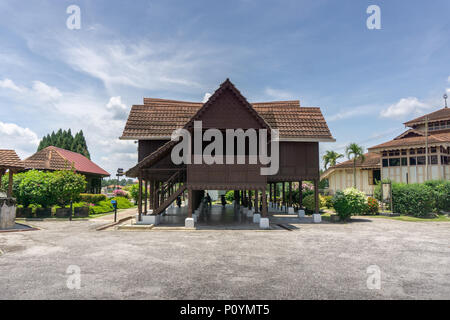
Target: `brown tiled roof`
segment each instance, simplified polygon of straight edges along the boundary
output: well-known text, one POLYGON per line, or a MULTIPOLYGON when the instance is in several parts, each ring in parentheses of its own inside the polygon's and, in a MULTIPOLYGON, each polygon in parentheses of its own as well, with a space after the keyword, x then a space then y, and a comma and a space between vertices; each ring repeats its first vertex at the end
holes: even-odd
MULTIPOLYGON (((172 133, 175 129, 182 128, 191 120, 202 107, 204 103, 189 102, 148 98, 144 98, 144 105, 133 105, 121 139, 130 139, 135 140, 144 139, 169 139, 172 133)), ((286 101, 251 103, 251 105, 260 117, 272 128, 280 130, 280 138, 289 139, 306 139, 327 140, 334 141, 326 122, 319 107, 300 107, 300 102, 298 101, 286 101)))
MULTIPOLYGON (((392 140, 369 148, 369 151, 373 151, 382 149, 407 147, 414 146, 424 146, 426 141, 426 136, 415 136, 413 137, 401 138, 392 140)), ((428 137, 428 143, 431 144, 446 143, 450 143, 450 129, 448 131, 430 134, 428 137)))
POLYGON ((72 165, 73 165, 76 171, 82 173, 93 174, 103 176, 107 176, 111 175, 93 162, 84 156, 80 154, 56 147, 50 146, 36 153, 23 161, 24 164, 27 169, 48 170, 64 170, 71 169, 72 165))
POLYGON ((19 157, 14 150, 8 150, 0 149, 0 168, 5 169, 23 169, 24 167, 23 163, 22 162, 19 157))
MULTIPOLYGON (((356 166, 357 168, 366 169, 375 169, 380 168, 380 163, 381 157, 379 154, 375 153, 370 153, 370 152, 365 154, 365 159, 363 163, 359 158, 356 162, 356 166)), ((325 179, 326 178, 333 172, 337 169, 349 169, 353 168, 353 160, 348 160, 343 162, 329 168, 321 175, 321 179, 325 179)))
POLYGON ((426 119, 427 116, 429 121, 450 120, 450 108, 443 108, 441 109, 436 111, 417 118, 409 121, 405 123, 404 124, 409 127, 414 125, 421 124, 425 123, 426 119))

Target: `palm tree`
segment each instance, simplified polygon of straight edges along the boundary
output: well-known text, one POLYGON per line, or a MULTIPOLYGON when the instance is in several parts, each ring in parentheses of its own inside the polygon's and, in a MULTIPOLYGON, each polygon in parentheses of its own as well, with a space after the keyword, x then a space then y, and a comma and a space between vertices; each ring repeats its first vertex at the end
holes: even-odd
POLYGON ((338 159, 345 156, 334 151, 326 151, 326 153, 323 157, 324 165, 325 169, 327 169, 328 165, 333 166, 335 166, 338 159))
POLYGON ((350 143, 346 148, 346 154, 349 159, 353 159, 353 172, 354 180, 353 178, 354 184, 355 189, 356 187, 356 162, 357 160, 361 160, 361 162, 365 162, 364 148, 361 146, 355 143, 350 143))

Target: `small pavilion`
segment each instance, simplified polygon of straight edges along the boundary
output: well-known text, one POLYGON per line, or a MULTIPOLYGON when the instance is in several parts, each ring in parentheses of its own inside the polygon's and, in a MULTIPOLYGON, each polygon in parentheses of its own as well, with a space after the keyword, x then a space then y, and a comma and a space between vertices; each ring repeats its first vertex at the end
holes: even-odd
POLYGON ((7 193, 7 197, 10 198, 12 197, 12 193, 13 177, 14 173, 24 170, 24 166, 22 162, 19 157, 14 150, 8 150, 0 149, 0 190, 2 187, 2 177, 8 172, 9 176, 9 180, 7 193))

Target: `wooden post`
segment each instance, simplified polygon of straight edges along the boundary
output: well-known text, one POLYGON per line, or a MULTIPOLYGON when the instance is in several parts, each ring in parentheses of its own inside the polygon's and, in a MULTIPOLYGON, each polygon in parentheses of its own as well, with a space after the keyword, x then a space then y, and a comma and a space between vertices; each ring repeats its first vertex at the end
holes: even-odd
POLYGON ((12 197, 13 183, 13 173, 12 169, 9 169, 9 181, 8 186, 7 197, 10 198, 12 197))
POLYGON ((258 196, 259 190, 256 189, 255 192, 255 206, 254 204, 255 209, 255 213, 258 213, 259 211, 259 201, 258 196))
POLYGON ((0 169, 0 189, 2 189, 2 178, 5 172, 5 170, 4 169, 0 169))
POLYGON ((269 201, 272 202, 272 185, 273 184, 269 183, 269 201))
POLYGON ((314 187, 315 205, 315 213, 318 214, 319 214, 319 196, 318 183, 318 179, 314 179, 314 187))
POLYGON ((188 218, 192 218, 193 210, 193 191, 190 187, 188 190, 188 218))
POLYGON ((139 214, 138 218, 139 222, 142 221, 142 172, 140 169, 139 173, 138 182, 138 216, 139 214))
POLYGON ((285 188, 285 182, 282 182, 282 202, 281 200, 283 207, 284 205, 286 210, 286 203, 285 188))
POLYGON ((302 203, 303 201, 303 194, 302 181, 299 181, 299 209, 301 209, 303 205, 302 203))
POLYGON ((268 213, 267 207, 266 190, 266 188, 263 188, 262 193, 262 216, 263 218, 267 217, 268 213))
POLYGON ((289 207, 292 207, 292 182, 289 182, 289 207))
POLYGON ((145 180, 145 194, 144 211, 147 216, 148 210, 148 180, 145 180))

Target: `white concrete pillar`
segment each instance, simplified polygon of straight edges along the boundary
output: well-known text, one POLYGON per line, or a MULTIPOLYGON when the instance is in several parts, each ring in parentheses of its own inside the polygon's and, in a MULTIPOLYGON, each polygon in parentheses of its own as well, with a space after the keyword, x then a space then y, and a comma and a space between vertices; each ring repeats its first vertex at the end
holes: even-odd
POLYGON ((260 223, 261 218, 261 214, 254 214, 253 217, 253 223, 260 223))
POLYGON ((289 215, 294 214, 295 214, 294 208, 292 207, 288 207, 288 214, 291 214, 289 215))
POLYGON ((298 217, 300 218, 304 218, 305 216, 305 211, 303 210, 298 210, 298 217))
POLYGON ((269 219, 270 218, 260 218, 260 222, 259 222, 261 230, 262 229, 268 229, 270 228, 269 219))
POLYGON ((322 214, 313 214, 313 217, 314 223, 320 223, 322 222, 321 215, 322 214))
POLYGON ((186 218, 185 221, 185 228, 195 228, 195 223, 193 218, 186 218))

